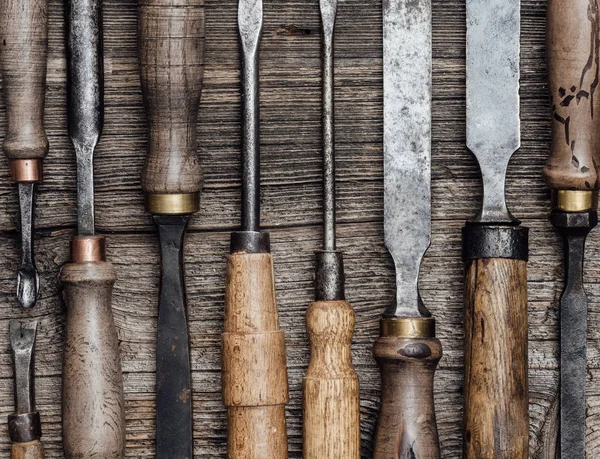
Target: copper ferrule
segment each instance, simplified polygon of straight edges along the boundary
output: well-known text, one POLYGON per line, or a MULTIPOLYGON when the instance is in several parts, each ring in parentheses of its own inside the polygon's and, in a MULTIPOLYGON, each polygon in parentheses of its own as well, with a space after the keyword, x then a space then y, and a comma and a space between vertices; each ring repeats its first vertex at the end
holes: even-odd
POLYGON ((598 203, 598 190, 552 190, 552 209, 567 212, 583 212, 597 209, 598 203))
POLYGON ((43 177, 43 161, 39 159, 21 160, 10 160, 11 179, 17 182, 27 182, 29 183, 42 181, 43 177))
POLYGON ((88 262, 101 262, 106 261, 105 240, 104 236, 81 236, 72 240, 71 245, 71 261, 76 263, 81 262, 81 263, 88 262))
POLYGON ((431 318, 383 318, 380 323, 380 337, 411 338, 435 338, 435 319, 431 318))
POLYGON ((200 210, 200 192, 193 192, 195 193, 175 194, 146 194, 145 201, 146 210, 152 214, 165 215, 183 215, 195 213, 200 210))

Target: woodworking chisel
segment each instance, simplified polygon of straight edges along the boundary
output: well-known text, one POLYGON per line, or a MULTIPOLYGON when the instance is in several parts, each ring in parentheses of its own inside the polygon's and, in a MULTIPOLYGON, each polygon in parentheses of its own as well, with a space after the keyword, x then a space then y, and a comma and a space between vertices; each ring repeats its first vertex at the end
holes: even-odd
POLYGON ((384 172, 384 242, 395 264, 397 294, 394 302, 387 307, 380 324, 380 336, 374 345, 374 355, 380 367, 382 383, 381 401, 375 442, 374 459, 408 458, 423 459, 440 459, 440 452, 433 397, 434 372, 442 355, 441 343, 435 336, 435 320, 424 305, 419 292, 418 281, 420 266, 431 239, 431 120, 432 98, 432 35, 431 0, 383 0, 384 172))

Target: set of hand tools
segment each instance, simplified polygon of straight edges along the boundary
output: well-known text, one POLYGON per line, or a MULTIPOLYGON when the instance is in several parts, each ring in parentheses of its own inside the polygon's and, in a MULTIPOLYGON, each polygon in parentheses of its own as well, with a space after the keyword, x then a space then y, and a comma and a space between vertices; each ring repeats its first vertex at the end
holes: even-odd
MULTIPOLYGON (((478 161, 484 186, 481 210, 463 227, 463 257, 465 264, 465 300, 464 457, 468 459, 528 459, 527 296, 528 230, 508 211, 505 188, 509 161, 520 146, 520 0, 466 0, 467 34, 466 80, 467 146, 478 161)), ((381 372, 381 399, 373 459, 441 458, 434 403, 434 373, 443 354, 434 319, 421 298, 418 282, 421 265, 431 241, 432 63, 432 0, 383 0, 384 241, 396 268, 396 297, 384 312, 373 353, 381 372)), ((194 455, 192 388, 184 263, 184 241, 188 221, 200 208, 202 181, 196 133, 203 79, 205 32, 204 0, 138 0, 139 69, 148 127, 148 152, 141 180, 147 210, 156 224, 160 245, 161 277, 156 353, 156 450, 158 459, 191 459, 194 455)), ((66 459, 125 457, 125 403, 117 333, 111 309, 112 288, 117 278, 114 266, 106 260, 105 238, 95 234, 93 157, 103 128, 102 0, 68 0, 67 9, 68 132, 76 155, 78 231, 71 243, 71 260, 60 273, 67 313, 63 373, 62 440, 66 459)), ((269 233, 260 230, 260 186, 259 59, 263 22, 263 0, 238 0, 242 115, 241 182, 241 228, 232 233, 226 269, 224 328, 222 335, 222 394, 228 421, 228 459, 287 459, 288 449, 285 406, 289 399, 285 338, 279 324, 269 233)), ((561 299, 560 458, 585 458, 587 299, 582 285, 585 239, 597 222, 600 156, 600 15, 596 0, 548 0, 547 33, 549 88, 552 104, 552 149, 543 175, 552 191, 552 223, 564 235, 565 285, 561 299)), ((339 0, 320 0, 322 63, 323 246, 315 255, 315 300, 305 312, 311 356, 303 382, 303 453, 305 459, 360 459, 359 381, 350 356, 356 316, 346 297, 343 255, 336 245, 334 35, 339 0)), ((35 185, 42 180, 42 162, 49 148, 43 122, 47 52, 47 0, 0 0, 0 69, 8 126, 3 145, 19 193, 22 258, 16 295, 23 309, 35 306, 39 284, 33 252, 35 185)), ((15 413, 8 420, 13 459, 43 459, 40 416, 34 404, 34 355, 37 321, 10 320, 9 333, 14 365, 15 413)))

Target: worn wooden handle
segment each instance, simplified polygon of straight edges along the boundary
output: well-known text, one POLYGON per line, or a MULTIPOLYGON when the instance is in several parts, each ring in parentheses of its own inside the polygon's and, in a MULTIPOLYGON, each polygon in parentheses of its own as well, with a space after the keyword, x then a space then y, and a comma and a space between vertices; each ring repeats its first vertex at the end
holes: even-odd
POLYGON ((503 258, 475 259, 467 263, 465 299, 465 323, 464 458, 469 459, 492 458, 497 459, 528 459, 528 351, 527 282, 526 261, 503 258))
POLYGON ((345 301, 318 301, 311 304, 306 314, 306 323, 311 349, 311 360, 303 384, 303 459, 360 459, 360 425, 359 382, 351 360, 351 343, 355 325, 355 316, 351 305, 345 301))
POLYGON ((44 451, 43 444, 38 440, 33 441, 21 443, 13 443, 11 447, 11 459, 44 459, 44 451))
POLYGON ((0 71, 2 75, 2 85, 5 97, 7 120, 7 131, 3 145, 4 154, 11 160, 20 160, 43 159, 48 151, 48 141, 43 125, 45 97, 47 54, 47 0, 4 0, 2 4, 0 19, 0 71))
POLYGON ((202 176, 196 145, 196 128, 203 78, 205 29, 204 0, 139 0, 139 55, 142 87, 149 127, 149 140, 147 160, 142 177, 142 187, 147 193, 166 194, 183 194, 200 192, 202 176))
POLYGON ((547 18, 547 40, 549 87, 552 105, 553 127, 551 155, 544 170, 546 182, 553 189, 591 190, 600 188, 599 174, 600 162, 600 91, 598 87, 599 64, 598 57, 600 50, 599 32, 600 12, 594 2, 587 0, 549 0, 547 18))
POLYGON ((287 440, 285 406, 289 399, 284 335, 279 329, 279 325, 275 294, 272 257, 268 254, 234 253, 228 257, 225 302, 225 321, 222 339, 222 379, 224 403, 228 411, 228 459, 287 459, 287 440))

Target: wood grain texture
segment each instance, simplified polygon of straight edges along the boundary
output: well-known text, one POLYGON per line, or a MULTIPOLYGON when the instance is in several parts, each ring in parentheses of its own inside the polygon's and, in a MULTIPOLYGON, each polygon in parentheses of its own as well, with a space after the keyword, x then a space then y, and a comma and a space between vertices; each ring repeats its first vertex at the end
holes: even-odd
POLYGON ((482 259, 469 262, 466 271, 465 300, 465 376, 464 457, 470 459, 488 458, 507 459, 528 459, 528 383, 527 360, 527 266, 525 261, 510 259, 482 259))
POLYGON ((14 443, 11 448, 11 459, 44 459, 44 449, 42 443, 38 440, 22 443, 14 443))

